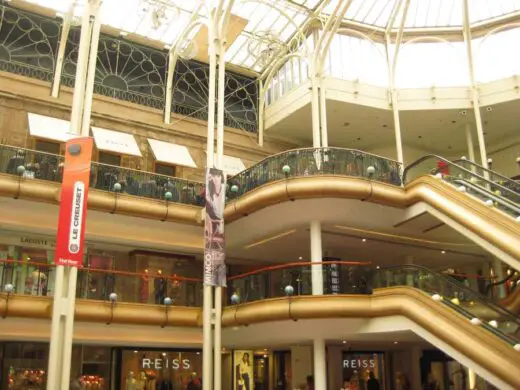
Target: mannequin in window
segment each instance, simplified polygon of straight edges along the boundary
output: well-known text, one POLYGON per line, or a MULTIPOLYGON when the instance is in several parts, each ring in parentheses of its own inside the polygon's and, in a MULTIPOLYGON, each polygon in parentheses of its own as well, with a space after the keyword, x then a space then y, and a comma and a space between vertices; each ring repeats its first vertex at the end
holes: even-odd
POLYGON ((124 390, 136 390, 137 388, 137 381, 135 377, 134 372, 130 371, 129 371, 127 375, 126 384, 126 389, 124 390))
POLYGON ((143 390, 145 389, 146 381, 146 373, 143 371, 141 371, 139 377, 136 381, 136 385, 135 390, 143 390))
POLYGON ((159 304, 157 305, 163 304, 164 299, 166 295, 167 282, 166 281, 162 274, 162 270, 158 270, 157 275, 154 281, 154 290, 155 304, 159 304))

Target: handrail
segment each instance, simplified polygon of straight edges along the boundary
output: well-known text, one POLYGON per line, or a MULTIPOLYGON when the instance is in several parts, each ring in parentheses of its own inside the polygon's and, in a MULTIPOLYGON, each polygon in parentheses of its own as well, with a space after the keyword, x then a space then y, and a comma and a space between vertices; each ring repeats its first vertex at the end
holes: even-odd
POLYGON ((504 313, 508 317, 512 318, 514 322, 516 322, 520 327, 520 317, 511 312, 505 308, 492 301, 487 297, 479 292, 468 287, 445 275, 446 274, 436 272, 426 267, 418 265, 393 265, 389 266, 381 267, 378 271, 386 270, 399 269, 404 269, 408 268, 413 269, 417 269, 434 275, 442 279, 446 283, 474 296, 485 304, 491 307, 495 310, 504 313))
MULTIPOLYGON (((140 273, 128 271, 122 271, 118 270, 106 269, 87 267, 83 267, 79 268, 79 272, 88 272, 105 274, 127 276, 141 277, 160 278, 166 279, 174 281, 202 282, 202 279, 179 276, 175 274, 173 275, 151 275, 147 273, 140 273)), ((33 262, 29 261, 16 260, 12 259, 3 259, 5 260, 0 260, 0 264, 4 263, 9 264, 23 265, 27 265, 42 268, 52 268, 56 266, 54 264, 33 262)))
POLYGON ((488 197, 494 201, 511 210, 515 212, 520 214, 520 208, 515 204, 508 199, 497 195, 491 192, 486 189, 472 183, 464 179, 458 179, 453 181, 462 185, 466 186, 479 193, 488 197))
POLYGON ((319 149, 328 150, 334 150, 349 151, 363 154, 368 155, 373 157, 387 160, 397 164, 402 165, 403 164, 396 160, 385 157, 375 154, 363 151, 356 149, 349 148, 329 147, 321 147, 317 148, 312 147, 300 148, 291 149, 276 153, 277 154, 270 155, 257 162, 248 168, 230 177, 231 181, 234 177, 251 170, 257 165, 261 165, 268 160, 278 157, 282 155, 296 152, 314 150, 321 150, 319 149))
POLYGON ((435 159, 443 162, 458 169, 463 171, 471 176, 477 177, 479 179, 486 182, 491 185, 497 187, 506 192, 510 192, 515 196, 519 196, 519 194, 512 190, 497 183, 485 178, 482 176, 475 173, 440 156, 432 154, 429 154, 422 157, 409 165, 404 169, 403 174, 403 183, 406 184, 408 179, 406 177, 410 169, 414 168, 424 161, 431 159, 435 159))
POLYGON ((364 262, 342 261, 327 261, 323 262, 298 262, 288 263, 272 266, 270 266, 259 269, 241 274, 228 277, 227 280, 236 280, 245 277, 265 272, 289 268, 293 268, 301 266, 323 265, 335 264, 339 265, 362 266, 366 266, 372 264, 371 262, 364 262))
POLYGON ((473 161, 465 159, 459 159, 452 161, 456 164, 461 166, 465 164, 471 165, 476 167, 481 170, 489 173, 500 178, 509 183, 513 184, 514 188, 518 186, 520 188, 519 184, 513 180, 499 173, 488 168, 486 168, 479 164, 473 161))

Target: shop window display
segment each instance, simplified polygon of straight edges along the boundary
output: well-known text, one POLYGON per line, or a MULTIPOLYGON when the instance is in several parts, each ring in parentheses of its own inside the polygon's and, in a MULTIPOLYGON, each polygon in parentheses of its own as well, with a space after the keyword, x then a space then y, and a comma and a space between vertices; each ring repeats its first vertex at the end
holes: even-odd
POLYGON ((38 390, 46 388, 46 374, 48 358, 48 345, 35 343, 5 343, 2 364, 2 383, 1 388, 11 390, 38 390))
POLYGON ((202 356, 200 352, 192 351, 187 352, 171 351, 167 352, 144 350, 123 350, 121 360, 121 369, 120 386, 121 390, 175 390, 179 389, 200 390, 202 383, 201 375, 202 371, 202 356))
POLYGON ((375 388, 376 384, 378 389, 383 390, 385 389, 384 373, 385 372, 384 361, 384 354, 380 353, 366 352, 343 352, 342 366, 343 376, 343 385, 342 389, 347 390, 359 390, 366 389, 369 384, 375 388))

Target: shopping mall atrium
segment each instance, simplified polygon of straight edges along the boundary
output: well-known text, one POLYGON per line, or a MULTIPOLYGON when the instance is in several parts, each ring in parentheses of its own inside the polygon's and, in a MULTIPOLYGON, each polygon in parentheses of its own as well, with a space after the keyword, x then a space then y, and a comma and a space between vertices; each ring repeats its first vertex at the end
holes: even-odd
POLYGON ((520 389, 520 0, 0 0, 0 390, 415 390, 520 389))

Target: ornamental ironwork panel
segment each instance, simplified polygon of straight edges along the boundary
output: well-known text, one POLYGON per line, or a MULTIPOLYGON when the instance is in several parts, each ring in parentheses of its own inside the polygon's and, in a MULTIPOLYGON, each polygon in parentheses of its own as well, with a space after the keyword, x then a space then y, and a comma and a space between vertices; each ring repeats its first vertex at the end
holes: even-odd
POLYGON ((35 15, 31 13, 0 5, 0 70, 46 81, 52 81, 55 63, 55 55, 59 41, 61 23, 56 20, 35 15))
MULTIPOLYGON (((185 116, 204 120, 208 118, 209 65, 192 60, 179 59, 176 65, 173 88, 172 112, 185 116)), ((250 132, 257 132, 257 80, 238 75, 230 72, 225 72, 224 125, 250 132)))
MULTIPOLYGON (((142 46, 117 38, 106 35, 102 35, 99 42, 94 87, 94 93, 141 105, 160 109, 164 109, 165 87, 164 76, 166 72, 166 52, 142 46)), ((80 29, 73 29, 69 37, 63 71, 63 84, 73 87, 77 64, 80 34, 80 29)))

